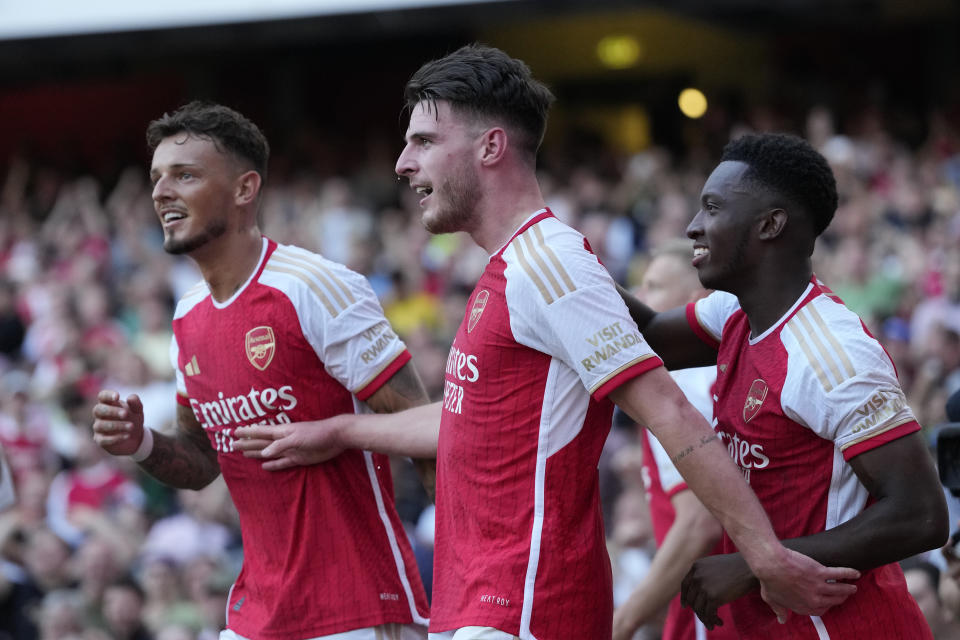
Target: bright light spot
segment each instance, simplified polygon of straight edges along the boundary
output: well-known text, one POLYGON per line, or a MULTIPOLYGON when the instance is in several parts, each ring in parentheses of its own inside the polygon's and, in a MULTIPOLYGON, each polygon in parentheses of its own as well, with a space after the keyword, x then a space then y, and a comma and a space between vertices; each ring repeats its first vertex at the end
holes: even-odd
POLYGON ((623 69, 635 65, 642 55, 642 49, 638 40, 632 36, 618 35, 604 37, 597 43, 597 55, 601 63, 608 68, 623 69))
POLYGON ((693 88, 686 88, 679 94, 678 103, 680 109, 683 114, 692 119, 700 118, 706 112, 708 105, 706 97, 700 90, 693 88))

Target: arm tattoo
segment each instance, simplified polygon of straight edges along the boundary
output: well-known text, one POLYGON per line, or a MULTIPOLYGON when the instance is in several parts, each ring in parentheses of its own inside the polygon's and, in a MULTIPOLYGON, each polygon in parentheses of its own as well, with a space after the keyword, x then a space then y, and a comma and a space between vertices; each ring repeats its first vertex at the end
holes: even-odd
POLYGON ((155 433, 153 450, 148 458, 139 463, 143 469, 162 482, 175 488, 201 489, 214 480, 220 473, 217 455, 190 408, 177 405, 178 428, 174 434, 165 434, 155 433))
POLYGON ((717 439, 719 437, 714 433, 701 437, 697 445, 688 446, 671 458, 674 464, 679 463, 684 458, 693 452, 693 451, 702 447, 717 439))
POLYGON ((412 362, 408 362, 391 377, 379 390, 370 397, 367 403, 376 413, 392 413, 428 403, 429 401, 425 388, 412 362))

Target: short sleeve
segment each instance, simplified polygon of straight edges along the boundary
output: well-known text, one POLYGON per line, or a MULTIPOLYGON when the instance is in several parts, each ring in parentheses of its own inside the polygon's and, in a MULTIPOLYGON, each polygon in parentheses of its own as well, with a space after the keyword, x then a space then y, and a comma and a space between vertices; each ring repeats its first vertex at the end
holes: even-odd
POLYGON ((322 350, 319 354, 328 372, 361 400, 365 400, 377 390, 400 368, 410 360, 410 354, 385 317, 381 306, 370 286, 362 277, 358 275, 359 281, 354 283, 356 302, 327 324, 322 350))
POLYGON ((782 330, 781 338, 788 355, 787 372, 781 400, 784 410, 791 419, 805 425, 821 437, 834 442, 846 459, 920 429, 907 403, 890 358, 876 340, 866 332, 859 318, 844 306, 824 296, 820 296, 801 308, 782 330))
POLYGON ((409 353, 384 316, 383 310, 368 281, 361 275, 339 264, 302 249, 284 245, 277 248, 260 278, 260 282, 285 292, 294 306, 304 335, 330 375, 361 400, 366 400, 411 358, 409 353))
POLYGON ((585 245, 581 235, 555 220, 549 219, 532 227, 516 238, 504 254, 507 280, 506 293, 512 331, 517 341, 557 358, 576 372, 586 389, 597 399, 601 399, 627 380, 663 364, 643 338, 616 289, 611 277, 585 245))
POLYGON ((720 291, 716 291, 696 302, 688 305, 686 310, 688 322, 694 332, 707 344, 718 350, 724 327, 728 319, 740 308, 738 299, 730 293, 720 291))
POLYGON ((175 373, 176 397, 178 404, 189 406, 189 398, 186 386, 184 372, 179 363, 179 347, 175 333, 171 339, 169 350, 169 355, 172 366, 175 373))

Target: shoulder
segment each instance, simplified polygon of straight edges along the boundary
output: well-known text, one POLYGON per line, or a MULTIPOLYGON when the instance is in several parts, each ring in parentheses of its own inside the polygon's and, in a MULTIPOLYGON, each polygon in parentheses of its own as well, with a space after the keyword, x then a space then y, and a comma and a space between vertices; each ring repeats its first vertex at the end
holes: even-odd
POLYGON ((735 295, 722 291, 715 291, 688 307, 688 320, 704 331, 715 341, 719 342, 723 334, 723 330, 726 323, 734 314, 740 310, 740 304, 738 299, 735 295))
POLYGON ((899 389, 899 384, 893 363, 882 346, 868 331, 859 317, 835 298, 827 295, 818 295, 800 307, 784 326, 780 337, 789 358, 788 377, 807 379, 808 383, 801 386, 807 390, 807 394, 818 393, 843 396, 849 393, 859 393, 859 387, 878 385, 899 389))
POLYGON ((319 301, 331 316, 335 317, 359 300, 373 295, 372 289, 364 277, 341 264, 328 259, 320 255, 292 245, 278 245, 265 264, 259 280, 260 284, 276 288, 294 301, 305 300, 319 301))
POLYGON ((590 248, 588 243, 582 234, 553 217, 548 217, 530 226, 517 235, 504 250, 503 258, 507 265, 508 282, 527 285, 532 293, 541 297, 548 305, 568 294, 597 285, 613 286, 612 279, 590 248))
POLYGON ((174 321, 185 316, 194 308, 209 297, 209 289, 204 281, 200 280, 186 291, 177 303, 174 314, 174 321))

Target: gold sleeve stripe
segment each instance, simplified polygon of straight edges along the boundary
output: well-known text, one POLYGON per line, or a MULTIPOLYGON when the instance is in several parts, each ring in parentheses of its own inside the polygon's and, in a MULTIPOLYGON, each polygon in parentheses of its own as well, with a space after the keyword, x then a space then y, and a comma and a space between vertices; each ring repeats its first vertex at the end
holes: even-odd
POLYGON ((655 354, 645 354, 629 362, 622 365, 593 385, 589 390, 591 395, 594 393, 605 384, 624 371, 643 361, 655 356, 655 354))
POLYGON ((292 266, 301 268, 309 272, 319 279, 329 290, 336 302, 343 308, 347 307, 346 298, 351 304, 355 301, 350 291, 326 266, 307 257, 294 255, 286 251, 277 250, 272 258, 282 263, 292 266))
POLYGON ((825 335, 833 350, 833 352, 840 361, 843 368, 847 374, 847 379, 856 376, 856 370, 843 347, 813 304, 808 304, 803 311, 808 311, 815 324, 820 328, 821 332, 825 335))
POLYGON ((331 316, 335 318, 344 307, 337 308, 331 302, 325 291, 318 286, 315 282, 302 272, 297 270, 284 268, 276 265, 269 264, 263 269, 266 271, 287 274, 298 278, 310 287, 320 300, 331 316))
POLYGON ((870 432, 860 437, 843 444, 840 448, 842 452, 850 447, 871 439, 895 428, 915 420, 916 418, 912 416, 887 425, 879 430, 870 432))
POLYGON ((828 378, 824 370, 821 362, 815 357, 803 336, 792 320, 786 324, 797 341, 820 382, 826 392, 832 391, 833 387, 828 378))
POLYGON ((529 230, 519 237, 519 240, 524 243, 528 251, 539 268, 544 273, 558 299, 563 296, 565 292, 551 270, 547 266, 543 258, 542 253, 533 243, 530 231, 529 230))
POLYGON ((522 242, 516 242, 515 245, 519 263, 528 276, 537 288, 548 305, 552 304, 554 301, 543 281, 529 263, 525 255, 522 242))
POLYGON ((357 302, 349 288, 326 266, 306 258, 290 255, 286 253, 278 255, 279 251, 270 259, 287 265, 304 269, 319 279, 329 290, 337 304, 344 308, 348 305, 345 299, 351 304, 357 302))
POLYGON ((531 228, 537 239, 537 245, 541 247, 548 257, 556 270, 570 291, 571 292, 575 291, 576 287, 572 280, 553 250, 546 243, 542 231, 538 225, 535 225, 531 228))
MULTIPOLYGON (((809 336, 821 359, 828 367, 837 384, 839 384, 856 374, 851 365, 842 372, 837 362, 849 364, 849 360, 839 355, 843 351, 841 346, 837 352, 827 348, 820 338, 811 321, 810 305, 799 311, 791 322, 797 321, 809 336)), ((822 318, 815 316, 814 321, 819 320, 818 327, 822 330, 827 330, 822 318)))
POLYGON ((819 356, 821 360, 827 367, 835 380, 839 385, 845 378, 841 373, 834 358, 830 354, 826 347, 815 332, 805 309, 801 309, 795 316, 795 320, 799 324, 809 337, 809 339, 819 356))

